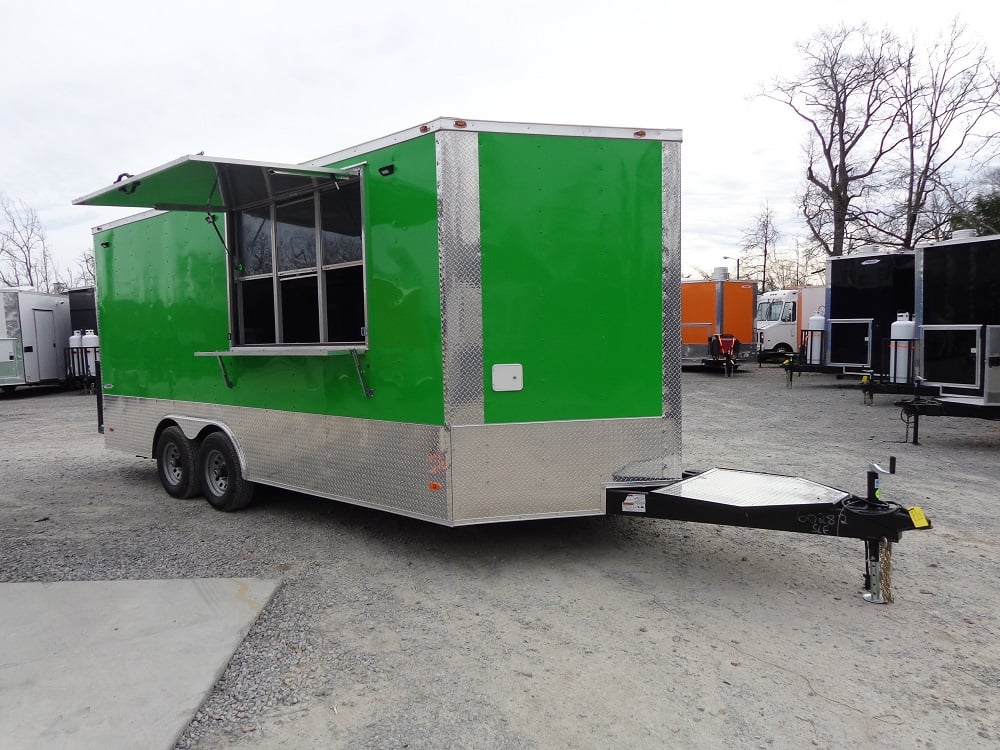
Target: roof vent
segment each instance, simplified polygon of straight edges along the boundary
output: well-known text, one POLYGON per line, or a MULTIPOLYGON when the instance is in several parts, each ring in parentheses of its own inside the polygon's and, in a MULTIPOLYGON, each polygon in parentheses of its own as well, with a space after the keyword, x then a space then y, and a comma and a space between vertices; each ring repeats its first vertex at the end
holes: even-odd
POLYGON ((713 268, 711 280, 716 281, 728 281, 730 278, 728 267, 723 266, 713 268))

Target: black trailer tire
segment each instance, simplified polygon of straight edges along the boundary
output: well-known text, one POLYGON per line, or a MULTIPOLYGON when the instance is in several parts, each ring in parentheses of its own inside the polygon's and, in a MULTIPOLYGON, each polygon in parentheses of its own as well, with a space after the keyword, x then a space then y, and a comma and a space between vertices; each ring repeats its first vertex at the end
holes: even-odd
POLYGON ((222 432, 213 432, 203 439, 198 455, 199 475, 204 496, 215 509, 227 512, 239 510, 247 506, 251 502, 255 484, 243 477, 237 452, 231 440, 222 432))
POLYGON ((178 426, 170 426, 163 430, 157 440, 155 448, 155 455, 158 475, 162 485, 167 493, 176 498, 191 498, 201 493, 201 487, 197 469, 198 465, 196 445, 186 437, 178 426))

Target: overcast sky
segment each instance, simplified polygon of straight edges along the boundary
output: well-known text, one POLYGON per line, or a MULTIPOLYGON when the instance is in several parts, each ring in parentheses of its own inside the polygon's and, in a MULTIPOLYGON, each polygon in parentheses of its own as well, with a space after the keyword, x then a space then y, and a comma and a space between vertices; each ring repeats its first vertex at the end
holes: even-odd
POLYGON ((0 0, 0 192, 37 210, 59 265, 70 265, 91 242, 90 227, 130 213, 110 208, 72 207, 71 200, 110 184, 120 172, 138 173, 189 153, 282 162, 302 162, 442 116, 509 121, 682 129, 684 273, 696 266, 708 269, 737 254, 743 232, 768 201, 788 244, 802 229, 793 198, 802 185, 804 128, 786 107, 751 95, 777 75, 791 76, 800 68, 795 46, 824 26, 865 21, 878 28, 888 24, 899 34, 932 38, 957 15, 983 40, 1000 29, 1000 4, 986 0, 925 1, 733 2, 592 0, 400 1, 283 0, 279 2, 96 0, 85 2, 0 0))

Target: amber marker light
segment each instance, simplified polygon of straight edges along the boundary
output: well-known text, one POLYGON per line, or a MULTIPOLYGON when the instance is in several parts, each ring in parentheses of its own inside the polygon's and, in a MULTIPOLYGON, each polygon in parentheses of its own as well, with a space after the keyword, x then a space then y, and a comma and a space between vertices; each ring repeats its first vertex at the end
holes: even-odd
POLYGON ((424 133, 428 132, 430 128, 426 125, 421 125, 419 128, 419 132, 424 133))
POLYGON ((634 131, 634 135, 641 138, 646 136, 646 131, 642 130, 634 131))
POLYGON ((454 121, 454 126, 457 127, 462 128, 467 127, 467 122, 463 120, 458 120, 454 121))
POLYGON ((428 484, 428 488, 432 490, 437 491, 441 490, 443 488, 442 484, 441 484, 437 482, 432 482, 428 484))

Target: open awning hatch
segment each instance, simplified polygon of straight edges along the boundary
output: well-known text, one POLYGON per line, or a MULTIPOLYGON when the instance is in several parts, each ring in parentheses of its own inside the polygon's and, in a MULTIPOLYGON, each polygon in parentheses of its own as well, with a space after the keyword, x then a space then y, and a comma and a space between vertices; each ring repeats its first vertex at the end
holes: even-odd
POLYGON ((317 188, 332 180, 342 182, 357 179, 357 172, 320 167, 219 158, 200 155, 187 155, 138 175, 122 174, 112 185, 72 201, 77 205, 149 208, 162 210, 218 211, 239 209, 260 202, 317 188))

